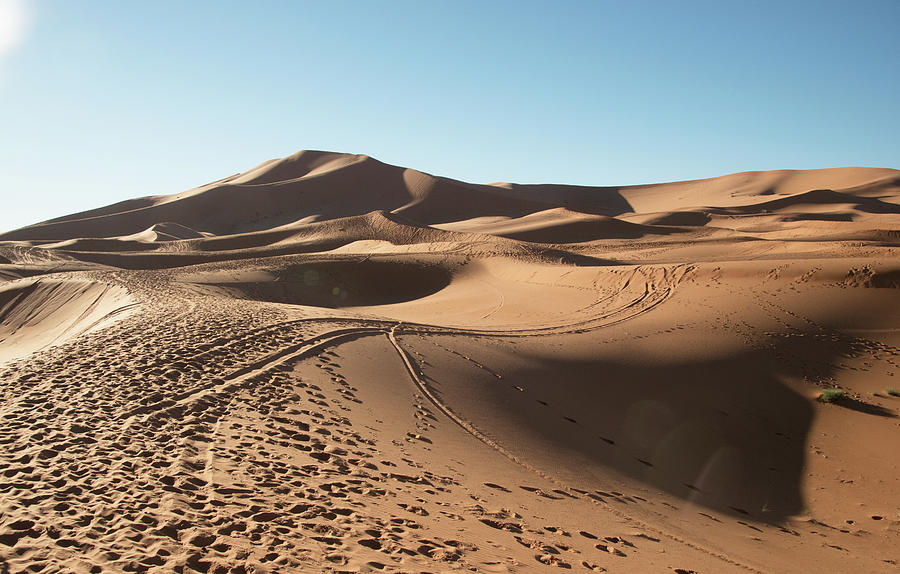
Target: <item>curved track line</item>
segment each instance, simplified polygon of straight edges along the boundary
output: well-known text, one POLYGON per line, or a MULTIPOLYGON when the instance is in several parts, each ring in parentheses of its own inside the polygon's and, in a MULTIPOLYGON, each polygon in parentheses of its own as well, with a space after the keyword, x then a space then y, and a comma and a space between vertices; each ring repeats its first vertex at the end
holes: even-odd
POLYGON ((487 282, 482 280, 481 282, 496 292, 499 298, 499 303, 490 311, 486 314, 481 317, 481 319, 485 319, 490 317, 496 313, 501 310, 504 305, 505 297, 502 291, 493 285, 487 282))
POLYGON ((549 480, 553 480, 550 476, 520 459, 486 436, 443 404, 430 390, 421 378, 420 374, 413 365, 412 361, 406 352, 400 345, 395 336, 395 331, 399 324, 385 332, 388 339, 402 360, 411 379, 418 390, 440 411, 447 417, 477 439, 487 445, 515 463, 549 480))
POLYGON ((133 409, 120 415, 118 419, 127 419, 122 432, 140 415, 147 415, 144 419, 148 419, 154 415, 191 402, 205 395, 215 393, 225 393, 235 390, 248 381, 278 366, 299 359, 328 347, 340 340, 383 333, 383 328, 353 328, 351 329, 341 329, 320 334, 314 337, 284 348, 263 358, 230 372, 226 376, 211 383, 183 391, 165 400, 133 409))
MULTIPOLYGON (((446 334, 488 335, 508 338, 573 333, 614 325, 630 319, 655 307, 672 296, 677 285, 694 267, 685 265, 678 265, 671 269, 666 267, 661 268, 666 285, 659 287, 648 277, 646 271, 639 267, 634 270, 619 291, 627 290, 638 272, 646 277, 644 293, 616 309, 576 322, 555 324, 539 327, 516 329, 477 329, 437 325, 403 321, 406 326, 418 331, 440 332, 446 334), (642 303, 651 298, 655 294, 660 294, 658 300, 654 300, 646 307, 627 316, 604 322, 614 316, 636 308, 642 303)), ((194 358, 200 358, 254 335, 258 335, 290 325, 344 322, 356 324, 378 325, 388 330, 397 321, 390 319, 368 319, 349 316, 347 317, 312 317, 282 321, 271 325, 250 330, 222 345, 200 353, 194 358)), ((607 296, 600 301, 606 301, 613 297, 607 296)), ((597 305, 599 301, 585 308, 591 308, 597 305)))

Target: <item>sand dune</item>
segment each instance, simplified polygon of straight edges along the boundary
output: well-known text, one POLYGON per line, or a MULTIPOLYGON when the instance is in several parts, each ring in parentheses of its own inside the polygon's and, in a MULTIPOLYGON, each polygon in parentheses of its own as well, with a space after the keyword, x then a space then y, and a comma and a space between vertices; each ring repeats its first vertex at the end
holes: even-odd
POLYGON ((52 345, 63 343, 72 338, 101 328, 116 317, 124 317, 134 304, 125 289, 116 285, 87 281, 21 279, 0 284, 0 363, 28 355, 52 345))
POLYGON ((900 563, 900 458, 897 448, 900 414, 900 171, 862 168, 739 173, 705 180, 622 187, 467 183, 378 162, 367 156, 305 150, 179 194, 135 199, 0 234, 0 572, 541 572, 563 570, 622 572, 894 572, 900 563), (819 397, 833 388, 844 393, 829 403, 819 397))

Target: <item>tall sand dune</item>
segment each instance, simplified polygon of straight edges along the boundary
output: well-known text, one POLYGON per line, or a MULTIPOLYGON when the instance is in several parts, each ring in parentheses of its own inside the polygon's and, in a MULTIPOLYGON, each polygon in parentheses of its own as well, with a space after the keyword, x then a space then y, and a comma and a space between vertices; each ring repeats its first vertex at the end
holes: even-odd
POLYGON ((462 182, 384 163, 363 155, 303 151, 178 194, 134 199, 0 234, 0 563, 0 572, 553 572, 561 570, 630 573, 897 572, 900 557, 900 171, 870 168, 750 172, 703 180, 618 187, 462 182))

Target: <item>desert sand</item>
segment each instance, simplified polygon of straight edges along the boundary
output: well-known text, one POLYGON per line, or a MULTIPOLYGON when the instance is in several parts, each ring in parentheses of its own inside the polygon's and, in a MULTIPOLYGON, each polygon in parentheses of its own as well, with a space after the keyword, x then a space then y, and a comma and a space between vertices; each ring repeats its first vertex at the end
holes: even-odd
POLYGON ((705 180, 627 187, 465 183, 379 162, 367 156, 304 151, 179 194, 134 199, 0 234, 0 572, 520 572, 593 571, 617 573, 892 572, 900 571, 900 395, 900 223, 900 170, 859 168, 739 173, 705 180), (830 403, 819 399, 828 388, 844 394, 830 403))

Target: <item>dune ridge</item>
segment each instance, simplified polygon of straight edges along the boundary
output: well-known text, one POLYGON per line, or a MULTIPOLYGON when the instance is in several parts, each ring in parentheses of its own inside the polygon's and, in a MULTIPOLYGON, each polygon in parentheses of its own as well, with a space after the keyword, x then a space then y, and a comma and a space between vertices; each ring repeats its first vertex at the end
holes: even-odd
POLYGON ((622 572, 893 572, 900 563, 900 488, 898 368, 900 353, 900 170, 851 168, 747 172, 694 181, 615 187, 507 183, 473 184, 386 164, 364 155, 305 150, 178 194, 128 200, 0 234, 0 556, 0 572, 542 572, 562 570, 622 572))

